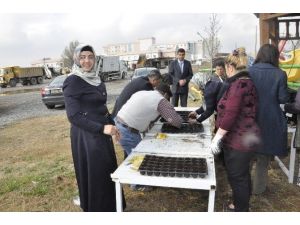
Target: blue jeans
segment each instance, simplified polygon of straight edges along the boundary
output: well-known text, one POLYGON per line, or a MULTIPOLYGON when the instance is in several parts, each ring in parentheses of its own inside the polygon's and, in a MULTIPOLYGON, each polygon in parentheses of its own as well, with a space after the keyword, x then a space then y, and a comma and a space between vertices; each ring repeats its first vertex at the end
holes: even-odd
POLYGON ((139 143, 142 139, 140 134, 131 132, 128 128, 125 127, 120 123, 116 120, 115 121, 116 127, 117 127, 121 135, 120 144, 123 148, 123 149, 126 153, 128 155, 132 152, 132 148, 133 150, 139 143))
MULTIPOLYGON (((133 149, 140 143, 142 139, 140 133, 135 133, 131 132, 128 128, 125 127, 119 122, 115 119, 115 124, 121 135, 121 138, 119 142, 123 148, 126 157, 132 152, 132 148, 133 149)), ((146 188, 144 187, 146 186, 142 185, 131 184, 130 186, 132 190, 139 190, 139 188, 146 188)))

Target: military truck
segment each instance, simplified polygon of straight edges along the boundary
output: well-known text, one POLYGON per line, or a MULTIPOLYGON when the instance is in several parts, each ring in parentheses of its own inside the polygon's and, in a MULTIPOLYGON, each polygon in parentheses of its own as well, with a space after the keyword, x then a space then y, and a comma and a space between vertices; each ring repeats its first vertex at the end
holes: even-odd
POLYGON ((15 87, 17 83, 21 83, 23 85, 28 85, 26 84, 34 85, 43 83, 45 72, 43 67, 25 67, 13 66, 11 67, 6 67, 0 68, 0 86, 4 88, 8 86, 8 85, 11 87, 15 87))

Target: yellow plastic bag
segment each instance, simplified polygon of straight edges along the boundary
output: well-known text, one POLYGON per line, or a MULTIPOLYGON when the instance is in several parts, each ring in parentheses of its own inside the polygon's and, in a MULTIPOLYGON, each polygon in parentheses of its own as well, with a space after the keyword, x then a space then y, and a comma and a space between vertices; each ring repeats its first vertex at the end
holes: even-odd
POLYGON ((157 133, 156 138, 157 139, 166 139, 167 138, 167 134, 163 133, 157 133))
POLYGON ((144 155, 136 155, 138 156, 133 156, 129 161, 131 164, 131 169, 135 170, 139 170, 138 169, 140 166, 144 158, 144 155))

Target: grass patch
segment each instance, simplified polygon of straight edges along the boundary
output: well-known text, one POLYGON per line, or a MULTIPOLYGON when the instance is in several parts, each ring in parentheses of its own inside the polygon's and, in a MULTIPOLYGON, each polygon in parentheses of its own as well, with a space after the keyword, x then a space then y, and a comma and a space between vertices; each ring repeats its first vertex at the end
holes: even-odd
MULTIPOLYGON (((65 115, 59 115, 25 120, 11 125, 1 129, 0 142, 0 211, 81 211, 78 207, 73 205, 72 198, 78 194, 70 147, 69 124, 65 115)), ((208 192, 204 191, 183 189, 167 188, 156 188, 152 191, 147 193, 137 192, 133 192, 129 189, 128 185, 124 185, 124 191, 127 203, 126 211, 170 211, 174 212, 187 211, 207 211, 208 192)), ((278 166, 275 161, 271 163, 269 185, 270 191, 260 196, 252 196, 251 201, 251 211, 300 211, 300 196, 299 187, 287 183, 287 179, 278 166)), ((222 204, 231 196, 231 191, 227 181, 225 170, 221 163, 216 162, 217 188, 215 206, 215 211, 222 211, 222 204)), ((118 163, 123 162, 123 152, 119 145, 115 146, 118 163)), ((200 102, 189 102, 189 106, 199 106, 200 102)))
POLYGON ((0 189, 0 195, 17 190, 25 183, 26 183, 26 179, 24 182, 24 179, 8 178, 7 179, 3 179, 1 180, 0 189))

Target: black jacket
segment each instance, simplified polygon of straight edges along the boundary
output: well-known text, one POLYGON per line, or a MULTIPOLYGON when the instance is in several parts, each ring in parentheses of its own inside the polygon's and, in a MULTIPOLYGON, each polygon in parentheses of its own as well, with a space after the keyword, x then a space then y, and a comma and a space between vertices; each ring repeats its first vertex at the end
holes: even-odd
POLYGON ((114 118, 122 107, 133 94, 139 91, 145 90, 148 91, 153 90, 153 88, 150 82, 149 81, 148 77, 140 77, 133 80, 124 87, 124 88, 118 97, 115 103, 112 113, 112 117, 114 118))
POLYGON ((201 114, 197 121, 201 123, 202 122, 211 116, 214 112, 216 110, 218 101, 222 96, 224 92, 223 90, 221 94, 222 87, 222 83, 223 82, 210 79, 206 84, 204 90, 204 96, 205 106, 201 106, 197 111, 196 109, 197 114, 201 114))
POLYGON ((296 94, 296 98, 295 96, 294 102, 285 104, 285 108, 284 106, 285 112, 295 114, 300 114, 300 90, 299 88, 296 94))

